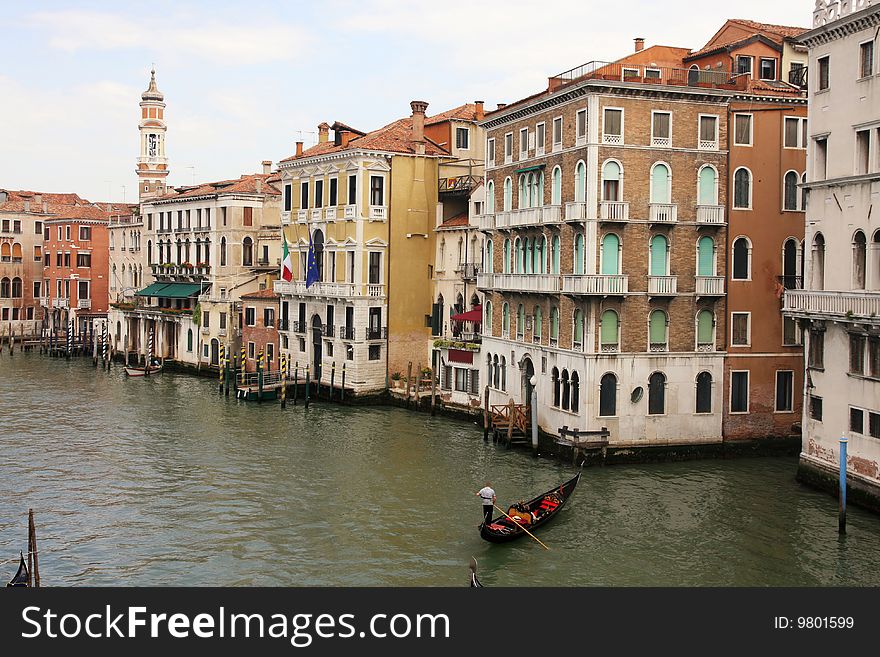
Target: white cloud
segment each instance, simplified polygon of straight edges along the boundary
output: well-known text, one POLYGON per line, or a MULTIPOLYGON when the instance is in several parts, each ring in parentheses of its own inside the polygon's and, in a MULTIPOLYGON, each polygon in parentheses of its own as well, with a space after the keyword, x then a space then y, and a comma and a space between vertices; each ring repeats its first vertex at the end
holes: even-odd
POLYGON ((311 44, 311 39, 303 28, 292 25, 267 23, 252 24, 163 16, 159 19, 147 19, 140 22, 112 13, 72 9, 63 11, 42 11, 30 15, 26 22, 47 33, 46 40, 50 47, 70 52, 96 50, 157 49, 168 59, 195 58, 221 65, 253 65, 292 60, 311 44))

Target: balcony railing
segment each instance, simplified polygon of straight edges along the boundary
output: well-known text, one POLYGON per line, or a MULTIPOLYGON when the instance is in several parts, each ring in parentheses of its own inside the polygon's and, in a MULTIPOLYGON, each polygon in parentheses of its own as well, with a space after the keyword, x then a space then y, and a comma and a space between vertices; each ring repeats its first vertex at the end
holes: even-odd
POLYGON ((550 79, 550 89, 554 90, 576 81, 589 80, 599 80, 616 81, 641 84, 714 88, 732 90, 745 90, 748 76, 734 76, 730 71, 680 68, 626 63, 612 63, 601 61, 592 61, 557 75, 550 79))
POLYGON ((697 208, 696 220, 698 224, 720 225, 725 223, 724 206, 718 205, 698 205, 697 208))
POLYGON ((323 333, 324 337, 333 338, 335 334, 335 327, 332 325, 325 325, 323 328, 323 333))
POLYGON ((461 267, 461 276, 463 280, 474 280, 477 276, 480 271, 480 264, 474 263, 464 263, 461 267))
POLYGON ((306 209, 297 210, 297 223, 307 223, 308 221, 309 211, 306 209))
POLYGON ((48 307, 49 303, 49 297, 41 296, 43 297, 39 297, 39 302, 40 306, 44 307, 48 307))
POLYGON ((204 327, 201 327, 201 332, 203 335, 207 335, 210 334, 210 327, 206 326, 202 326, 204 327))
POLYGON ((484 178, 470 175, 465 175, 451 178, 439 178, 438 190, 440 194, 465 195, 481 183, 484 178))
POLYGON ((874 292, 810 291, 789 289, 784 292, 784 299, 783 312, 789 313, 800 316, 819 317, 845 317, 849 319, 862 319, 876 322, 880 316, 880 293, 874 292))
POLYGON ((53 308, 69 308, 69 298, 53 298, 51 304, 53 308))
POLYGON ((648 294, 655 296, 670 296, 677 294, 677 276, 648 276, 648 294))
POLYGON ((369 209, 369 220, 374 221, 382 221, 386 220, 387 216, 387 206, 373 206, 371 205, 369 209))
POLYGON ((663 342, 655 343, 651 342, 649 346, 649 351, 655 353, 668 352, 668 342, 663 342))
POLYGON ((562 219, 562 205, 548 205, 542 207, 542 224, 552 224, 561 223, 562 219))
POLYGON ((92 300, 90 299, 79 299, 77 305, 78 308, 83 309, 90 309, 92 304, 92 300))
POLYGON ((304 281, 274 281, 274 291, 278 294, 290 296, 294 295, 332 297, 336 298, 343 297, 385 297, 385 284, 373 284, 359 285, 351 283, 336 283, 322 282, 314 283, 307 288, 304 281))
POLYGON ((628 214, 629 206, 628 202, 612 201, 602 201, 600 204, 600 219, 603 221, 628 221, 628 214))
POLYGON ((512 211, 501 211, 496 213, 494 218, 495 220, 495 227, 499 229, 505 229, 511 227, 511 223, 512 211))
POLYGON ((351 326, 339 326, 339 333, 338 338, 345 340, 355 340, 356 332, 355 327, 351 326))
POLYGON ((329 207, 324 210, 324 220, 327 222, 335 222, 337 215, 337 209, 334 205, 334 207, 329 207))
POLYGON ((554 274, 514 274, 481 273, 477 274, 477 288, 526 292, 559 292, 559 276, 554 274))
POLYGON ((671 223, 677 221, 677 204, 671 204, 649 203, 649 221, 656 223, 671 223))
POLYGON ((573 221, 577 222, 587 220, 587 203, 580 201, 575 202, 567 202, 565 205, 565 215, 566 221, 573 221))
POLYGON ((803 282, 801 276, 793 275, 783 275, 776 278, 785 289, 794 289, 798 290, 803 289, 803 282))
POLYGON ((323 216, 323 208, 314 208, 310 210, 310 220, 313 222, 318 222, 322 220, 323 216))
POLYGON ((696 276, 695 281, 695 291, 698 296, 720 296, 724 295, 724 277, 720 276, 696 276))
POLYGON ((387 327, 365 327, 365 340, 382 340, 387 339, 387 327))
POLYGON ((484 214, 479 216, 479 230, 495 230, 495 214, 484 214))
POLYGON ((586 275, 567 275, 562 277, 562 292, 571 294, 592 295, 622 295, 628 293, 628 275, 596 275, 588 274, 586 275))
POLYGON ((713 140, 698 139, 698 150, 718 150, 718 145, 719 143, 717 139, 713 140))
POLYGON ((299 320, 295 320, 291 322, 292 332, 297 333, 306 333, 306 322, 300 322, 299 320))

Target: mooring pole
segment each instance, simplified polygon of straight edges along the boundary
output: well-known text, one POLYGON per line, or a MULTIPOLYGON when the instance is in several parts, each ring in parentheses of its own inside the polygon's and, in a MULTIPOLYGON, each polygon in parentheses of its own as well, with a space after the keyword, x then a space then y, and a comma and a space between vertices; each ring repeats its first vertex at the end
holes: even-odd
POLYGON ((489 408, 489 386, 487 385, 484 392, 483 414, 484 426, 484 431, 483 438, 485 442, 488 442, 488 436, 490 427, 489 408))
POLYGON ((297 406, 298 386, 298 371, 299 369, 298 365, 298 361, 295 361, 294 370, 294 383, 293 400, 293 404, 297 406))
POLYGON ((307 410, 309 406, 310 396, 310 386, 311 370, 308 363, 304 367, 305 381, 305 407, 307 410))
POLYGON ((340 394, 340 403, 344 402, 345 381, 346 377, 346 365, 347 364, 343 363, 342 370, 342 378, 340 394))
POLYGON ((533 456, 538 457, 538 435, 537 412, 537 400, 536 381, 534 375, 532 378, 531 404, 530 408, 531 422, 532 442, 533 456))
POLYGON ((406 404, 408 408, 410 401, 410 390, 412 383, 412 363, 410 360, 408 363, 407 377, 406 398, 406 404))
POLYGON ((331 379, 329 391, 329 400, 332 401, 334 388, 335 388, 335 359, 331 364, 331 379))
POLYGON ((230 355, 231 349, 227 351, 224 366, 225 371, 224 388, 224 392, 225 396, 229 397, 230 382, 229 384, 230 374, 230 355))
POLYGON ((845 435, 841 435, 839 443, 840 460, 839 481, 839 534, 846 534, 846 475, 847 453, 847 445, 848 441, 845 435))
POLYGON ((29 537, 28 544, 29 557, 28 560, 30 573, 33 578, 33 587, 40 588, 40 582, 37 543, 33 509, 29 509, 28 530, 29 537), (31 565, 31 558, 32 560, 32 568, 31 565))
POLYGON ((258 356, 257 365, 258 391, 258 403, 261 403, 263 398, 263 363, 264 355, 261 349, 258 356))
POLYGON ((434 416, 435 415, 436 393, 436 380, 434 368, 432 366, 431 371, 431 415, 434 416))
POLYGON ((280 359, 280 384, 281 406, 282 409, 286 408, 286 399, 287 377, 287 363, 286 354, 282 353, 280 359))
POLYGON ((225 353, 225 345, 221 344, 219 346, 219 360, 218 364, 219 386, 219 394, 223 394, 225 373, 224 369, 225 353))

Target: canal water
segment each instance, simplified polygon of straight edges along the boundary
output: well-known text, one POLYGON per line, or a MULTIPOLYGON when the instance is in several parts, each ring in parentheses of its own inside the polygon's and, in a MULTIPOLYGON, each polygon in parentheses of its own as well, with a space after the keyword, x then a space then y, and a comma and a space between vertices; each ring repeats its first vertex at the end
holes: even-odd
MULTIPOLYGON (((43 585, 315 585, 466 586, 468 561, 475 555, 484 585, 674 585, 880 585, 880 518, 851 507, 847 536, 838 538, 836 500, 795 483, 796 458, 771 458, 587 468, 567 509, 539 532, 549 552, 527 537, 508 545, 492 545, 479 539, 480 504, 474 493, 490 478, 502 505, 533 496, 572 476, 572 467, 483 443, 481 431, 473 424, 390 408, 355 408, 316 402, 310 407, 246 403, 218 396, 214 380, 174 374, 127 380, 120 367, 100 373, 85 359, 64 360, 5 351, 0 359, 0 561, 14 557, 27 546, 27 508, 35 509, 43 585)), ((11 577, 17 564, 0 565, 0 577, 11 577)))

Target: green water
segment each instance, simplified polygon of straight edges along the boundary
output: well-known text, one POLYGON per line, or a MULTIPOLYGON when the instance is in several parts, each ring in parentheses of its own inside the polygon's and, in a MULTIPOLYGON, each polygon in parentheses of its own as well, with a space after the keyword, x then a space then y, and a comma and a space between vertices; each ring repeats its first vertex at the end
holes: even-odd
MULTIPOLYGON (((880 585, 880 518, 851 507, 846 537, 837 536, 837 500, 795 483, 796 459, 774 458, 587 468, 569 505, 539 533, 549 552, 526 537, 508 545, 492 545, 479 539, 480 504, 474 493, 488 476, 504 504, 540 493, 572 475, 571 467, 483 443, 481 430, 467 423, 387 408, 352 408, 318 402, 309 408, 248 403, 218 396, 215 381, 167 373, 147 379, 126 379, 120 368, 100 373, 82 358, 67 361, 3 350, 0 367, 0 560, 10 559, 26 548, 27 508, 35 508, 43 585, 466 585, 468 558, 475 556, 485 585, 880 585)), ((17 564, 0 565, 0 576, 11 577, 17 564)))

